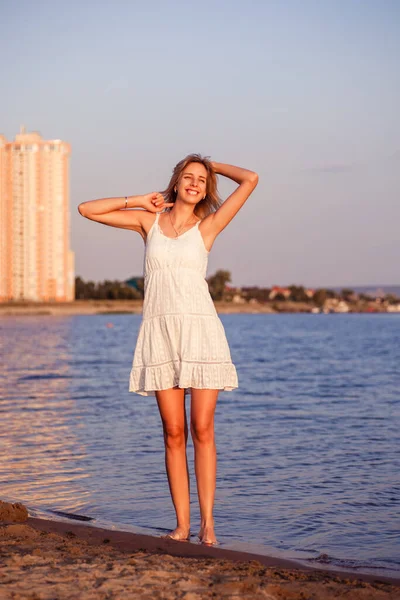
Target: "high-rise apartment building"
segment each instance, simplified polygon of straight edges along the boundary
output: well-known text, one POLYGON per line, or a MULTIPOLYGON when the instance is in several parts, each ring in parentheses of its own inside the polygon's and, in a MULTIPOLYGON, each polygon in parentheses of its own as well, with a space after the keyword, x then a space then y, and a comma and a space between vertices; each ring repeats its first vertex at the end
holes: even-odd
POLYGON ((26 133, 23 125, 14 142, 10 142, 0 134, 0 302, 20 300, 45 301, 72 301, 75 295, 74 254, 70 249, 69 174, 70 145, 60 140, 43 140, 38 132, 26 133))

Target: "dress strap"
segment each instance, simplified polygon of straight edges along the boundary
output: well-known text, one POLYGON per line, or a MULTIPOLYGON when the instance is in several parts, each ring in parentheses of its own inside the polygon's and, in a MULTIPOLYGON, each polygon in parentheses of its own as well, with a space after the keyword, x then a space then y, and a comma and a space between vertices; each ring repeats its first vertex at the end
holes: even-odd
POLYGON ((159 213, 156 213, 155 218, 155 219, 147 234, 146 240, 146 244, 148 239, 149 240, 151 235, 152 235, 154 230, 160 230, 160 228, 158 222, 159 217, 159 213))

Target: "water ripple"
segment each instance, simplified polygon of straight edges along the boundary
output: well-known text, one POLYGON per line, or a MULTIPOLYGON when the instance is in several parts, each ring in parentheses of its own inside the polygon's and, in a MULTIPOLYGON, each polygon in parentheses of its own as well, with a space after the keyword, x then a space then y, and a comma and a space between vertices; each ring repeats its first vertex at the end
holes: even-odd
MULTIPOLYGON (((218 536, 225 545, 254 544, 259 549, 349 569, 400 573, 399 523, 400 489, 400 458, 398 453, 400 424, 400 319, 395 315, 254 315, 222 315, 241 388, 220 394, 216 415, 218 458, 218 480, 215 515, 218 536)), ((128 526, 141 526, 155 533, 173 527, 174 519, 164 467, 162 431, 155 400, 128 393, 128 377, 141 315, 101 315, 66 317, 40 316, 28 319, 17 317, 0 318, 2 372, 0 376, 1 449, 0 482, 3 498, 22 500, 36 511, 56 511, 128 526)), ((199 519, 193 464, 193 446, 188 447, 192 492, 193 526, 199 519)))

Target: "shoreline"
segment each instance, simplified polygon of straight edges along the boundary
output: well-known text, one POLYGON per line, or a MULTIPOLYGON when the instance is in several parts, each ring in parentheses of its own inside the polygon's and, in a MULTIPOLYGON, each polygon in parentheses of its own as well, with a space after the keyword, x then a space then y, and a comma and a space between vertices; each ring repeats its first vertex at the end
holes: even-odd
POLYGON ((0 574, 1 591, 11 598, 33 598, 40 600, 80 598, 112 600, 127 598, 174 600, 180 598, 188 600, 201 600, 205 598, 240 598, 276 600, 331 600, 347 597, 353 600, 396 600, 399 596, 400 579, 310 566, 290 560, 228 549, 204 546, 198 543, 173 541, 154 536, 98 527, 94 525, 32 517, 22 504, 0 503, 0 548, 3 570, 0 574))
MULTIPOLYGON (((103 314, 142 314, 143 300, 76 300, 72 302, 16 302, 0 303, 0 316, 51 316, 67 316, 103 314)), ((283 301, 263 304, 256 302, 242 303, 215 301, 214 304, 218 314, 277 314, 300 313, 312 314, 313 304, 302 302, 283 301)), ((355 309, 343 314, 397 314, 388 312, 377 305, 373 311, 355 309)))
POLYGON ((312 566, 300 561, 239 550, 230 549, 216 546, 209 546, 194 542, 179 542, 152 535, 107 528, 87 523, 78 523, 65 520, 55 520, 29 516, 25 523, 42 532, 71 536, 68 532, 74 533, 77 538, 82 539, 91 544, 96 545, 104 543, 104 539, 108 540, 107 544, 123 552, 134 552, 140 550, 152 553, 169 555, 184 558, 195 558, 204 559, 209 558, 227 560, 234 562, 245 562, 256 561, 267 567, 274 567, 280 569, 288 569, 320 574, 341 579, 354 579, 370 583, 377 581, 400 587, 400 577, 393 577, 338 569, 334 567, 321 566, 312 566))
MULTIPOLYGON (((32 303, 27 302, 13 303, 0 303, 0 316, 37 315, 54 315, 58 316, 77 315, 111 314, 142 314, 143 304, 143 300, 77 300, 73 302, 54 302, 32 303)), ((268 305, 256 304, 238 304, 227 302, 215 302, 214 304, 218 313, 224 314, 235 313, 277 313, 268 305)))

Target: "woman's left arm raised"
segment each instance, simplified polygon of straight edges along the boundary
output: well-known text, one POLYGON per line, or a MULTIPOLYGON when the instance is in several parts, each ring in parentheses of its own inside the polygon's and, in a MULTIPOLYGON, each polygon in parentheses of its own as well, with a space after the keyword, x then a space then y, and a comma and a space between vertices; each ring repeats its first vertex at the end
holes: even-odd
POLYGON ((209 238, 212 243, 215 238, 230 222, 244 204, 257 185, 258 181, 258 174, 252 171, 239 167, 222 163, 212 162, 212 166, 216 174, 224 176, 234 181, 240 185, 237 188, 222 204, 216 211, 205 218, 204 228, 204 232, 203 236, 209 238))

